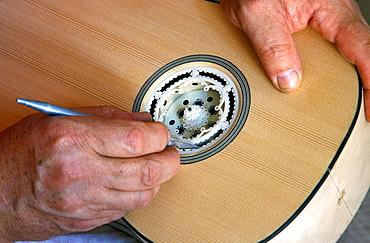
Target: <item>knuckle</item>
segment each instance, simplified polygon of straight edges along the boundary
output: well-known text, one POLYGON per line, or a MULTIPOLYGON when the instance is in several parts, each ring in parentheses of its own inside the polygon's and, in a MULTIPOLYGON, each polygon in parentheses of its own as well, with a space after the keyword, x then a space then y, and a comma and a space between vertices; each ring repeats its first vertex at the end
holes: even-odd
POLYGON ((156 185, 160 179, 161 177, 162 171, 161 164, 156 162, 157 161, 148 160, 150 161, 146 161, 143 165, 142 172, 142 182, 144 186, 148 187, 152 187, 156 185))
POLYGON ((80 161, 77 157, 69 161, 67 160, 62 163, 61 164, 59 171, 59 181, 65 185, 71 185, 76 184, 88 178, 92 178, 94 176, 95 172, 91 166, 86 163, 86 159, 80 159, 80 161))
POLYGON ((37 203, 37 207, 47 212, 58 215, 63 215, 68 217, 70 216, 74 217, 78 217, 82 215, 84 210, 83 209, 77 199, 64 193, 59 193, 55 192, 50 194, 49 193, 49 198, 44 198, 42 199, 37 203))
POLYGON ((91 178, 93 176, 89 173, 89 169, 83 161, 73 160, 69 161, 67 160, 58 160, 48 165, 44 166, 39 166, 38 170, 40 173, 42 179, 51 186, 60 190, 63 191, 69 188, 73 188, 74 186, 87 178, 91 178))
POLYGON ((38 200, 37 205, 45 210, 69 215, 80 215, 84 209, 84 205, 83 194, 78 193, 81 187, 81 183, 78 182, 79 180, 76 175, 65 172, 64 173, 62 168, 56 169, 55 168, 50 171, 45 172, 44 169, 39 170, 41 175, 40 179, 42 179, 35 184, 35 191, 38 200), (78 190, 75 188, 79 188, 78 190))
POLYGON ((65 117, 51 117, 53 116, 47 118, 46 126, 45 124, 44 127, 44 128, 46 132, 52 132, 58 134, 64 134, 66 130, 66 128, 70 128, 70 127, 74 126, 73 121, 65 117))
POLYGON ((265 57, 266 59, 273 58, 280 58, 284 57, 289 56, 292 54, 291 49, 292 51, 292 47, 290 44, 286 43, 276 43, 274 44, 269 44, 265 46, 267 47, 262 47, 260 50, 261 56, 265 57))
POLYGON ((144 151, 146 142, 145 134, 143 130, 138 126, 131 128, 130 131, 129 130, 126 140, 126 144, 133 155, 139 155, 144 151))
POLYGON ((51 147, 55 151, 60 151, 64 152, 68 149, 73 148, 78 148, 87 144, 85 140, 87 135, 89 134, 84 125, 67 118, 63 117, 59 117, 56 119, 50 119, 47 125, 43 131, 44 134, 47 134, 46 138, 47 138, 46 144, 51 147))

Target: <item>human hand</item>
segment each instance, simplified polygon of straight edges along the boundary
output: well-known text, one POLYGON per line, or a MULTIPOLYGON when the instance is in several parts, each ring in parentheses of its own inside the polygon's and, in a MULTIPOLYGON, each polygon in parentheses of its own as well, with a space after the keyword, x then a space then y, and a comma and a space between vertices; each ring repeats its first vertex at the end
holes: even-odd
POLYGON ((151 121, 151 116, 146 113, 129 113, 110 107, 91 107, 78 110, 96 117, 56 117, 38 114, 27 117, 0 133, 0 242, 10 242, 18 240, 42 240, 75 231, 84 231, 112 221, 125 215, 128 211, 145 207, 153 199, 161 184, 171 178, 177 173, 180 163, 178 150, 172 146, 166 146, 170 138, 168 130, 163 124, 151 121))
POLYGON ((275 87, 282 92, 289 92, 294 90, 299 86, 302 76, 302 68, 300 59, 296 49, 292 34, 293 33, 303 29, 308 25, 317 31, 328 40, 336 45, 339 50, 346 59, 357 67, 362 80, 364 90, 365 106, 367 120, 370 121, 370 31, 368 25, 362 16, 357 4, 354 0, 221 0, 221 5, 229 19, 239 28, 245 32, 253 45, 270 79, 275 87))

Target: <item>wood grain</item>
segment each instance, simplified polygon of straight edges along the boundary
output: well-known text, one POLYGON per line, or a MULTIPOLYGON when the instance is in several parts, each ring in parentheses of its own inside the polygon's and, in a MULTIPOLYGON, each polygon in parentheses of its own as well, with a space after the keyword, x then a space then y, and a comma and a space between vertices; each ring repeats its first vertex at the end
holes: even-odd
POLYGON ((370 143, 370 124, 365 120, 364 109, 363 104, 359 111, 359 116, 351 134, 351 135, 332 168, 327 171, 327 177, 306 207, 300 213, 290 224, 270 241, 271 243, 298 242, 336 242, 347 227, 356 213, 365 197, 370 185, 370 162, 369 164, 370 151, 363 146, 370 143))
MULTIPOLYGON (((41 100, 68 107, 98 105, 114 105, 127 110, 131 110, 135 97, 146 80, 163 65, 181 57, 196 54, 207 54, 219 56, 230 61, 240 69, 247 78, 251 92, 251 107, 248 119, 240 134, 231 144, 217 155, 196 164, 182 166, 178 176, 164 185, 153 203, 145 209, 129 213, 127 220, 148 238, 157 242, 196 242, 206 241, 231 242, 254 242, 266 239, 296 213, 324 176, 333 160, 353 121, 358 107, 359 89, 358 78, 354 67, 341 57, 335 47, 309 28, 294 35, 303 64, 304 77, 301 89, 291 94, 281 94, 273 88, 247 38, 226 19, 218 4, 197 0, 182 1, 178 0, 146 0, 74 1, 24 1, 0 1, 0 80, 2 87, 0 114, 0 128, 4 129, 33 111, 15 104, 15 99, 21 97, 41 100)), ((368 144, 358 144, 357 150, 360 154, 368 144)), ((368 156, 357 163, 369 163, 368 156)))

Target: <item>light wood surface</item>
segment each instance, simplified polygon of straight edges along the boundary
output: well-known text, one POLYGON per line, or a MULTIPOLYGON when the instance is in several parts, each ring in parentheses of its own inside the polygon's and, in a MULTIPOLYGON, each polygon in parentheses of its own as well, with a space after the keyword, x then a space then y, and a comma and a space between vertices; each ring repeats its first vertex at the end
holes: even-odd
MULTIPOLYGON (((330 169, 330 173, 322 184, 313 198, 297 217, 282 231, 270 241, 271 243, 300 242, 311 242, 315 243, 328 242, 336 242, 353 218, 365 197, 370 184, 370 165, 369 161, 370 151, 363 146, 370 143, 370 125, 364 118, 364 110, 362 105, 360 111, 359 118, 347 142, 345 147, 336 161, 334 167, 330 169)), ((352 239, 354 243, 357 239, 352 239)))
MULTIPOLYGON (((126 219, 148 239, 158 242, 203 242, 207 241, 228 242, 254 242, 266 239, 275 234, 297 235, 297 229, 290 231, 284 224, 294 226, 295 220, 288 224, 294 215, 301 215, 307 207, 302 206, 308 203, 322 216, 336 210, 326 206, 326 195, 346 189, 348 195, 344 198, 353 215, 369 185, 368 174, 369 156, 362 155, 368 146, 369 128, 362 114, 358 117, 362 124, 356 134, 365 129, 363 137, 357 136, 352 147, 342 151, 340 163, 336 163, 336 154, 354 122, 359 106, 359 84, 355 68, 344 60, 333 45, 308 28, 294 35, 303 64, 304 77, 302 87, 292 94, 281 94, 272 87, 258 59, 246 37, 226 19, 219 5, 201 0, 167 0, 53 1, 0 1, 0 79, 1 85, 0 130, 7 127, 33 111, 15 103, 16 98, 31 98, 69 107, 99 105, 114 105, 126 110, 131 110, 135 97, 146 80, 163 65, 181 57, 196 54, 207 54, 219 56, 231 62, 239 68, 247 78, 251 93, 251 107, 249 116, 240 134, 229 146, 215 156, 194 164, 182 166, 177 177, 164 185, 153 203, 147 208, 129 213, 126 219), (328 189, 321 194, 313 194, 322 186, 328 189), (345 173, 351 173, 350 180, 341 185, 342 178, 350 177, 345 173), (331 177, 336 186, 324 184, 331 177), (332 176, 327 176, 332 164, 332 176)), ((330 239, 337 237, 349 222, 350 215, 330 239)), ((314 236, 309 227, 305 239, 314 236)), ((326 223, 328 230, 334 225, 331 221, 326 223)), ((316 225, 319 217, 309 224, 316 225)))

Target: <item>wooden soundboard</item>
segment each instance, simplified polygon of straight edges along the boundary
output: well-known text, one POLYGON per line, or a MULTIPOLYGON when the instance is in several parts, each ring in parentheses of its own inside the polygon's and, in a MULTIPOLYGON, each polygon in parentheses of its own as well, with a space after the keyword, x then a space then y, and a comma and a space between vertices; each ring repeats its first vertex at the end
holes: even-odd
POLYGON ((4 129, 34 111, 15 103, 16 98, 36 99, 67 107, 103 105, 112 105, 131 111, 137 94, 148 78, 167 63, 185 56, 200 54, 217 56, 227 60, 239 68, 247 79, 251 95, 250 109, 247 120, 239 134, 225 149, 203 161, 182 166, 178 175, 164 185, 151 205, 144 209, 131 212, 124 218, 142 238, 156 242, 256 242, 260 241, 283 242, 335 242, 354 216, 370 184, 370 128, 364 117, 361 88, 355 68, 340 56, 335 47, 309 28, 293 35, 302 60, 304 76, 301 88, 292 94, 282 94, 273 88, 246 36, 228 21, 218 4, 202 0, 157 0, 61 1, 0 1, 0 77, 1 87, 0 128, 4 129))

